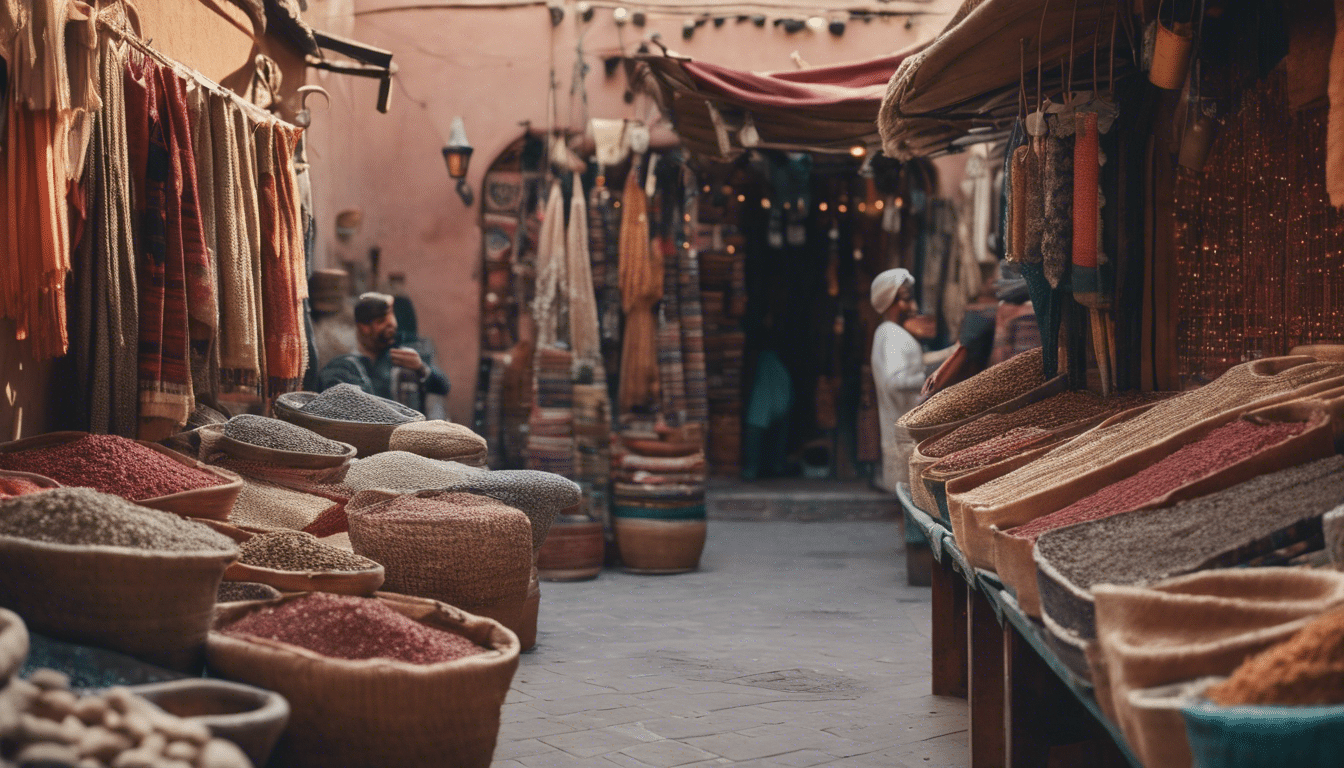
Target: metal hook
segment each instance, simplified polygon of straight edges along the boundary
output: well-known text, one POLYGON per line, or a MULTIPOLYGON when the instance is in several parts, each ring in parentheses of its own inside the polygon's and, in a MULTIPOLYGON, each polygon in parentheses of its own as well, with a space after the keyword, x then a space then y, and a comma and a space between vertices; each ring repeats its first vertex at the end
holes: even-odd
POLYGON ((294 119, 294 124, 307 128, 311 123, 311 114, 306 103, 308 96, 319 92, 326 101, 328 107, 330 107, 331 101, 330 95, 323 87, 314 85, 306 85, 296 89, 299 103, 299 110, 294 119))

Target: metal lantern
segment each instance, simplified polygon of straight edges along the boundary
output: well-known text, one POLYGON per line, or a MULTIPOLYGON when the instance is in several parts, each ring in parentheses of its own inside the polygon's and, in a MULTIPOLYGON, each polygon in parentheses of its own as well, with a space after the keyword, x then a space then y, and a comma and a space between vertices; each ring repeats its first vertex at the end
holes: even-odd
POLYGON ((471 206, 474 201, 474 195, 465 179, 468 172, 470 159, 473 149, 467 139, 463 122, 461 117, 456 117, 453 122, 449 141, 447 145, 443 147, 442 152, 450 177, 457 180, 457 192, 463 201, 464 205, 471 206))

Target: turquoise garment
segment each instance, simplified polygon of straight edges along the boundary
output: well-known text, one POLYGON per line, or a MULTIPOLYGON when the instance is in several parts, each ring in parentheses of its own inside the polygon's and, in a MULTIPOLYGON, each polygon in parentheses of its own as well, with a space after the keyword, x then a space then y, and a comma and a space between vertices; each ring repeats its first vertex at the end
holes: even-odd
POLYGON ((755 380, 746 417, 748 426, 766 428, 776 421, 787 418, 792 404, 792 392, 790 375, 776 353, 771 350, 765 350, 759 355, 755 380))
MULTIPOLYGON (((376 361, 361 354, 349 354, 336 357, 324 366, 318 376, 318 387, 320 391, 342 383, 354 384, 369 393, 394 400, 423 413, 425 392, 447 395, 451 386, 446 375, 426 359, 428 374, 414 392, 397 397, 393 390, 393 365, 389 354, 390 350, 385 350, 376 361)), ((410 376, 414 377, 414 372, 406 371, 410 376)))

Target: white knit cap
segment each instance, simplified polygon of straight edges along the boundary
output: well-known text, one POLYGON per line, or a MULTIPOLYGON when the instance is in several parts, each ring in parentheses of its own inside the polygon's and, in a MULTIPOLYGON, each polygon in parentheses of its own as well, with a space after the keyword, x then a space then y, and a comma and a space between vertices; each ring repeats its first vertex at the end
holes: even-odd
POLYGON ((915 280, 912 274, 908 270, 901 268, 887 270, 879 274, 872 282, 870 292, 870 300, 873 307, 879 314, 884 313, 894 302, 901 286, 908 283, 913 287, 915 280))

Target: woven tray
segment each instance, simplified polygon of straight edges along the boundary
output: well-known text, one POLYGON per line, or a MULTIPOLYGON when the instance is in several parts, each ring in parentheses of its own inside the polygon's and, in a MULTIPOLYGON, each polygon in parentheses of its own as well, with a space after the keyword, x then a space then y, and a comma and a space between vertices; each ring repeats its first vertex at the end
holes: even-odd
MULTIPOLYGON (((379 424, 338 420, 305 413, 300 409, 319 394, 314 392, 295 392, 281 395, 274 401, 273 412, 276 417, 309 429, 325 437, 354 446, 361 457, 386 451, 393 431, 403 424, 426 420, 422 413, 407 421, 394 424, 379 424)), ((401 410, 405 407, 396 404, 401 410)))
MULTIPOLYGON (((1282 422, 1305 422, 1309 425, 1303 432, 1242 460, 1199 478, 1145 504, 1141 508, 1165 507, 1180 501, 1206 495, 1232 486, 1258 476, 1329 456, 1334 450, 1334 438, 1344 400, 1336 401, 1334 414, 1326 403, 1307 401, 1270 406, 1250 412, 1243 417, 1259 423, 1282 422)), ((991 526, 996 568, 1001 580, 1014 592, 1024 612, 1033 617, 1042 616, 1034 551, 1034 540, 1012 535, 1010 531, 991 526)), ((1101 477, 1091 492, 1095 492, 1159 462, 1184 447, 1198 441, 1214 430, 1236 420, 1236 416, 1206 420, 1194 429, 1183 431, 1144 450, 1144 463, 1123 477, 1101 477)))
POLYGON ((269 448, 244 442, 221 433, 215 444, 216 449, 236 459, 293 468, 310 469, 338 468, 348 463, 357 453, 356 446, 341 441, 345 450, 340 454, 318 454, 269 448))
MULTIPOLYGON (((241 477, 226 470, 208 465, 157 443, 136 440, 136 442, 186 466, 201 470, 220 478, 223 482, 219 485, 146 499, 131 500, 138 505, 173 513, 185 517, 226 520, 243 485, 241 477)), ((84 437, 90 433, 74 431, 62 431, 49 433, 6 443, 0 445, 0 453, 15 453, 69 443, 84 437)))
MULTIPOLYGON (((266 584, 284 592, 307 592, 312 591, 361 596, 370 595, 383 585, 386 570, 381 565, 361 571, 293 571, 275 569, 234 562, 224 573, 224 581, 251 582, 266 584)), ((241 543, 247 541, 264 532, 239 527, 211 520, 196 520, 241 543)))

